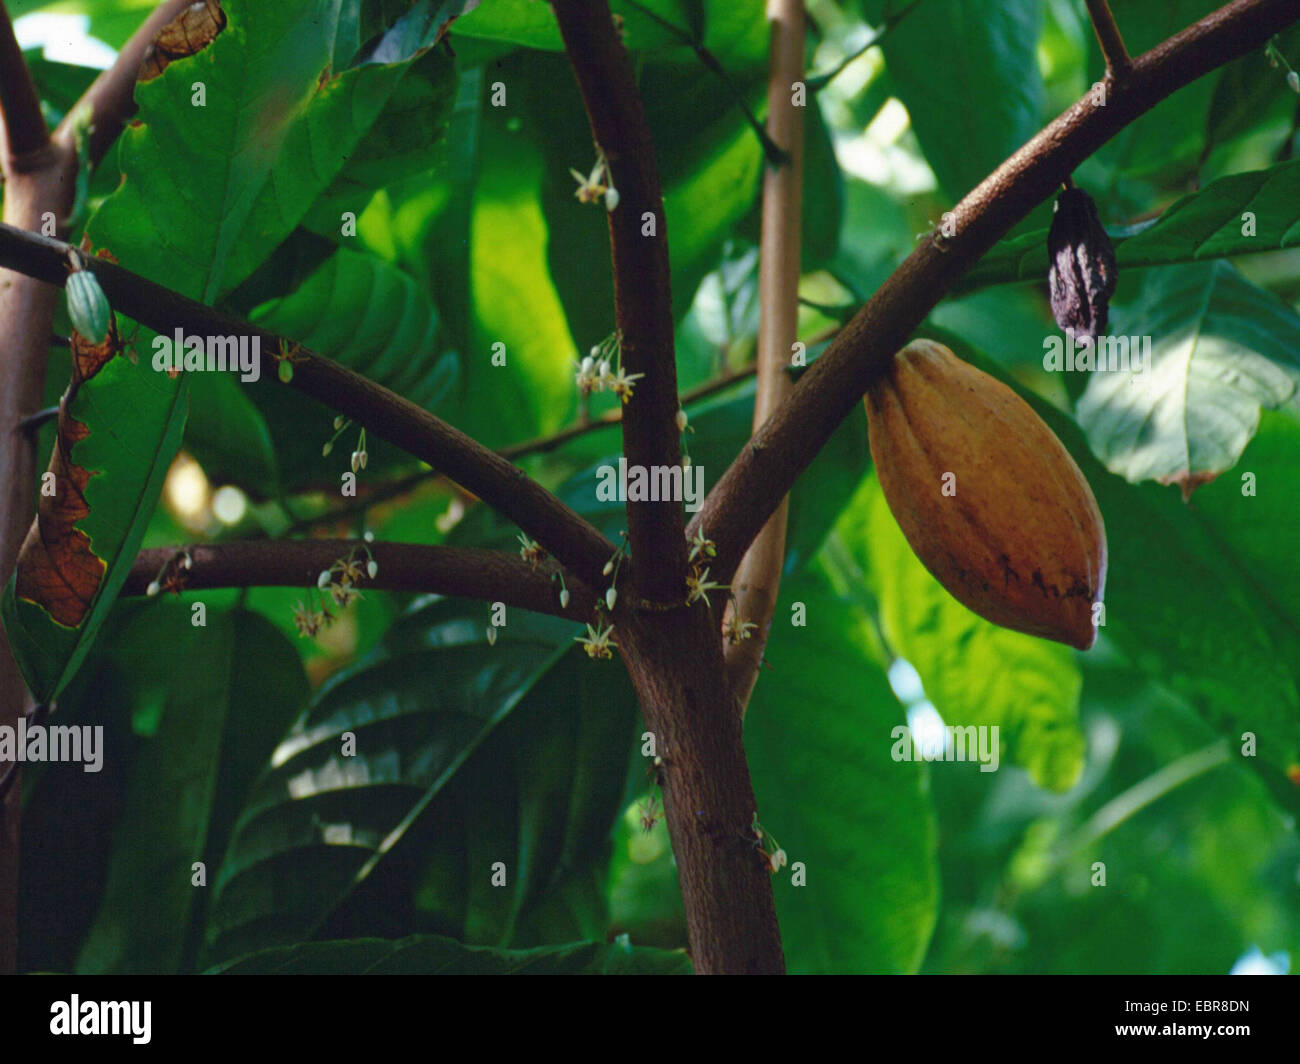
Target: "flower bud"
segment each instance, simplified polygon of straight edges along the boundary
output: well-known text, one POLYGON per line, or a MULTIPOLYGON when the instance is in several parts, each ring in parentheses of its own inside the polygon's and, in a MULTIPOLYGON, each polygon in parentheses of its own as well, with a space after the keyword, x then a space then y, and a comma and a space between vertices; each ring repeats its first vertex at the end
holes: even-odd
POLYGON ((617 189, 612 187, 608 187, 605 192, 604 199, 607 212, 612 212, 617 208, 620 198, 617 189))
POLYGON ((321 571, 318 577, 317 586, 320 589, 324 589, 329 586, 332 581, 332 575, 330 570, 326 569, 321 571))
POLYGON ((487 636, 487 640, 490 646, 494 646, 496 641, 497 635, 496 627, 488 626, 486 630, 487 636))
POLYGON ((676 414, 676 424, 679 432, 685 431, 688 423, 688 416, 684 409, 679 408, 676 414))
POLYGON ((605 601, 608 609, 611 610, 614 608, 617 598, 617 593, 616 588, 611 587, 607 589, 605 596, 605 601))
POLYGON ((146 593, 147 597, 153 597, 157 596, 161 589, 158 581, 154 580, 147 586, 146 593))
POLYGON ((368 577, 372 580, 376 578, 379 570, 378 564, 372 558, 367 565, 367 571, 368 577))
POLYGON ((590 375, 595 363, 594 357, 589 355, 584 357, 580 364, 580 373, 585 376, 590 375))
POLYGON ((612 559, 606 563, 602 570, 602 574, 608 576, 612 572, 614 563, 612 559))
POLYGON ((364 540, 369 543, 374 541, 374 531, 367 529, 362 536, 364 540))
POLYGON ((1048 238, 1050 303, 1057 325, 1070 337, 1094 340, 1106 330, 1109 298, 1114 292, 1117 280, 1117 266, 1111 242, 1100 222, 1094 200, 1080 188, 1068 188, 1060 194, 1048 238))
POLYGON ((328 457, 332 451, 333 447, 333 441, 327 441, 322 448, 322 457, 328 457))
POLYGON ((1300 94, 1300 73, 1292 69, 1288 74, 1286 79, 1288 87, 1295 93, 1300 94))
POLYGON ((336 416, 333 422, 333 428, 337 431, 341 431, 346 423, 346 419, 345 416, 340 414, 336 416))
POLYGON ((361 451, 353 451, 350 457, 350 466, 351 470, 354 474, 360 471, 362 467, 361 455, 361 451))
POLYGON ((610 368, 609 360, 603 359, 598 362, 597 369, 598 376, 602 379, 609 376, 610 368))
POLYGON ((567 588, 561 590, 559 594, 559 601, 562 609, 567 609, 570 599, 570 593, 567 588))

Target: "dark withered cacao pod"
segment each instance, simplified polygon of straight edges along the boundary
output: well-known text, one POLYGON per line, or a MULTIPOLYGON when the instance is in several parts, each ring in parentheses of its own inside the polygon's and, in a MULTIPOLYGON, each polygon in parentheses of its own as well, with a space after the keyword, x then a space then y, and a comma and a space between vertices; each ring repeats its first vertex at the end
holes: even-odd
POLYGON ((1094 200, 1081 189, 1073 187, 1062 192, 1058 199, 1048 239, 1050 263, 1049 279, 1051 308, 1057 324, 1066 334, 1078 339, 1094 340, 1106 331, 1109 300, 1116 286, 1117 267, 1112 243, 1100 222, 1094 200))

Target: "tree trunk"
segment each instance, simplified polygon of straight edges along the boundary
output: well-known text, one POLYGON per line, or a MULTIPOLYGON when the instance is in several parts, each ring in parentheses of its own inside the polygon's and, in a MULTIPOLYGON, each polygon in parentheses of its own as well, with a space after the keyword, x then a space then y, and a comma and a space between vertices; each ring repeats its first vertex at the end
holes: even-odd
POLYGON ((668 611, 643 612, 621 624, 615 633, 660 757, 664 805, 686 911, 692 963, 698 974, 783 974, 784 962, 769 871, 752 829, 756 805, 742 743, 740 721, 727 686, 716 617, 701 604, 668 611))

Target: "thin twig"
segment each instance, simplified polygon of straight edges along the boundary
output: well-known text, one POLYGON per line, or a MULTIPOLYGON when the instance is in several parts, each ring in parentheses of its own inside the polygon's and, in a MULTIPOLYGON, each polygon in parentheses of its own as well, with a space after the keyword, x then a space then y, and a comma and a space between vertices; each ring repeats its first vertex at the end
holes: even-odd
POLYGON ((732 80, 716 57, 702 42, 636 0, 625 0, 625 3, 653 21, 695 52, 702 64, 722 81, 731 95, 736 106, 740 108, 751 128, 760 142, 769 165, 782 165, 787 161, 784 150, 773 141, 746 101, 743 94, 732 80))
POLYGON ((912 0, 904 8, 886 18, 879 29, 861 46, 852 53, 841 60, 836 66, 821 74, 809 75, 805 81, 810 92, 817 93, 841 74, 847 68, 873 48, 878 46, 882 41, 907 15, 913 11, 922 0, 912 0))
MULTIPOLYGON (((763 191, 761 245, 759 265, 760 317, 757 361, 758 379, 752 425, 756 431, 788 397, 795 386, 787 372, 798 325, 803 177, 803 107, 794 105, 791 86, 803 75, 805 20, 802 0, 769 0, 767 10, 770 32, 770 65, 767 120, 769 135, 786 149, 791 165, 767 170, 763 191)), ((723 627, 730 632, 725 654, 729 688, 739 715, 743 718, 763 661, 763 655, 776 603, 785 556, 788 500, 783 499, 748 549, 731 582, 734 598, 729 604, 723 627)))
POLYGON ((1088 11, 1110 75, 1114 80, 1118 81, 1127 75, 1132 66, 1132 61, 1127 51, 1121 34, 1107 0, 1086 0, 1088 11))

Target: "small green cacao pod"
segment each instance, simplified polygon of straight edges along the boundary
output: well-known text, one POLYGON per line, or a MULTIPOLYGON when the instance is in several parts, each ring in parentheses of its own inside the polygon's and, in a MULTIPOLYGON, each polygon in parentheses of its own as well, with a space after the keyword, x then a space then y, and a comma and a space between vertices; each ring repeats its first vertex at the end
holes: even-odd
POLYGON ((88 270, 78 270, 69 274, 66 285, 66 295, 69 315, 73 328, 95 346, 103 344, 108 336, 111 311, 108 300, 93 273, 88 270))

